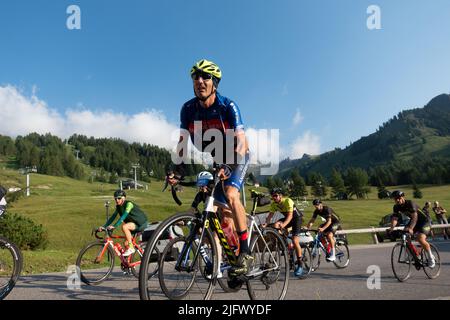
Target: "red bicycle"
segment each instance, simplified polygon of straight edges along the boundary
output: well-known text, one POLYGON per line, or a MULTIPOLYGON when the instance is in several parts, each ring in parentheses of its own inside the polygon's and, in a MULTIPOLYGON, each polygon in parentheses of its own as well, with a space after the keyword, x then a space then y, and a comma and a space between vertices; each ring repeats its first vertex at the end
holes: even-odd
POLYGON ((112 236, 113 230, 104 230, 106 237, 98 237, 99 230, 95 230, 95 237, 100 240, 90 243, 80 251, 76 263, 78 275, 85 284, 92 285, 96 285, 106 280, 111 274, 115 265, 115 256, 119 257, 121 264, 121 268, 124 274, 132 274, 136 277, 139 277, 139 271, 141 260, 145 250, 146 242, 138 241, 141 237, 141 232, 135 234, 132 240, 136 252, 126 257, 122 256, 125 250, 117 240, 120 239, 125 239, 125 236, 112 236))

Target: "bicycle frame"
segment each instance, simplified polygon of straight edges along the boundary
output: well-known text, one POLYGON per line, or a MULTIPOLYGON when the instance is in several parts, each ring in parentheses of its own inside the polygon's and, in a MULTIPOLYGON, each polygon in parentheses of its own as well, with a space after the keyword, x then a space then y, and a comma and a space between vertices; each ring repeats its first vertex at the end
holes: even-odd
MULTIPOLYGON (((106 251, 108 246, 112 248, 115 253, 121 260, 121 265, 127 268, 132 268, 140 264, 140 261, 132 262, 131 263, 132 255, 125 257, 121 254, 120 255, 116 252, 114 244, 115 244, 114 239, 126 239, 126 236, 118 236, 112 235, 111 231, 106 230, 107 236, 106 238, 102 238, 97 236, 97 231, 95 234, 96 238, 104 241, 104 246, 101 252, 97 258, 100 261, 103 257, 106 251)), ((138 237, 136 234, 132 239, 132 243, 136 248, 138 253, 142 258, 144 251, 139 245, 136 241, 138 237)))
MULTIPOLYGON (((197 227, 191 231, 187 238, 176 264, 175 269, 179 271, 183 270, 191 273, 194 269, 193 265, 186 267, 185 265, 188 261, 189 255, 187 254, 192 248, 192 243, 199 239, 199 244, 201 243, 204 238, 205 232, 211 225, 212 231, 217 235, 220 243, 231 265, 236 265, 237 261, 237 257, 231 248, 221 226, 214 204, 214 197, 212 196, 216 187, 221 181, 216 178, 216 182, 210 194, 205 201, 205 209, 202 213, 199 219, 201 223, 195 224, 197 227), (199 238, 196 237, 200 230, 201 228, 201 233, 199 238)), ((255 230, 262 236, 262 232, 255 221, 254 215, 256 210, 257 204, 256 199, 253 200, 253 206, 251 214, 247 214, 247 217, 250 221, 249 236, 247 240, 250 245, 251 236, 255 230)), ((200 254, 207 265, 212 263, 207 255, 204 251, 203 245, 199 245, 195 251, 192 261, 195 262, 200 254)), ((251 275, 255 277, 269 271, 276 270, 279 266, 277 262, 276 262, 274 267, 251 275)), ((269 251, 271 258, 275 261, 273 254, 269 251)), ((264 243, 267 248, 268 246, 264 238, 262 237, 264 243)), ((224 268, 224 269, 232 267, 231 266, 224 268)))
MULTIPOLYGON (((420 253, 412 242, 412 238, 407 233, 403 233, 401 239, 402 244, 402 248, 406 248, 406 249, 410 255, 414 260, 415 263, 419 268, 422 267, 422 261, 420 257, 420 253)), ((399 258, 400 260, 401 255, 400 253, 399 258)))

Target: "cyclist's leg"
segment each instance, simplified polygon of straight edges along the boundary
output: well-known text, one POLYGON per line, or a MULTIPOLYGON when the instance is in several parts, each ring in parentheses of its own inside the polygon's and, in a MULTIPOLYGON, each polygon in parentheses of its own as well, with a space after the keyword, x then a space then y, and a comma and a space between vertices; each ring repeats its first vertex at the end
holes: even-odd
POLYGON ((334 225, 329 226, 324 232, 330 244, 331 248, 329 259, 331 261, 335 259, 335 246, 336 242, 334 237, 334 233, 333 230, 337 227, 334 225))
POLYGON ((429 224, 425 223, 424 225, 416 225, 413 231, 416 236, 417 241, 421 244, 422 248, 427 254, 427 256, 430 260, 433 265, 435 257, 432 254, 430 245, 427 241, 427 235, 431 229, 429 224))
POLYGON ((132 241, 132 231, 135 231, 137 228, 136 224, 132 222, 127 222, 129 223, 123 223, 122 226, 122 231, 124 232, 126 239, 126 244, 124 245, 128 246, 128 248, 124 255, 125 256, 129 255, 135 252, 135 250, 132 241))
POLYGON ((292 231, 294 248, 296 253, 297 261, 300 262, 302 261, 302 251, 299 240, 300 240, 299 235, 301 231, 301 227, 302 221, 301 217, 298 213, 294 212, 292 220, 286 228, 287 228, 292 225, 292 231))

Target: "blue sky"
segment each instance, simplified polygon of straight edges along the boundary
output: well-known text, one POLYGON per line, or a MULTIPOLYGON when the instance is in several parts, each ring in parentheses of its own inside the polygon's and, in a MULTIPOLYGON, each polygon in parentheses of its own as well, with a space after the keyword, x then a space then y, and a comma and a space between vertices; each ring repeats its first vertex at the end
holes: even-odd
MULTIPOLYGON (((189 69, 200 58, 213 59, 222 69, 224 75, 218 91, 238 103, 246 126, 257 129, 279 129, 283 155, 298 156, 303 152, 319 153, 345 146, 370 133, 401 110, 423 106, 436 95, 450 92, 450 4, 449 0, 419 1, 406 0, 280 1, 236 0, 218 1, 209 0, 129 1, 1 0, 0 8, 0 111, 22 110, 35 114, 37 123, 45 124, 28 128, 30 122, 8 118, 9 127, 0 126, 0 134, 17 135, 29 130, 53 131, 53 121, 80 133, 112 134, 129 139, 145 140, 145 131, 136 136, 124 133, 137 121, 142 128, 146 119, 166 124, 157 133, 177 125, 181 104, 193 97, 189 69), (368 5, 377 4, 381 10, 381 30, 369 30, 366 25, 368 5), (74 4, 81 8, 81 30, 67 30, 67 7, 74 4), (102 127, 96 118, 111 119, 99 133, 91 129, 102 127), (90 117, 93 124, 88 131, 84 126, 90 117)), ((63 135, 68 131, 54 129, 53 133, 63 135)))

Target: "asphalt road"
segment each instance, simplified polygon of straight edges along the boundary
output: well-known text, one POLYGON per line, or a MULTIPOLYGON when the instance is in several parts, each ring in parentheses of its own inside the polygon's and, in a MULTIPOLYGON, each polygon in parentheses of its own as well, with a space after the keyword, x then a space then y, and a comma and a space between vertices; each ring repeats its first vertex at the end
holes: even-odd
MULTIPOLYGON (((405 299, 443 299, 450 300, 450 242, 434 241, 441 254, 441 272, 439 277, 434 280, 428 279, 422 269, 417 272, 414 268, 410 279, 403 283, 398 282, 394 277, 390 263, 390 256, 393 244, 391 243, 367 246, 350 246, 351 261, 347 269, 336 269, 333 264, 322 261, 319 269, 304 280, 296 279, 291 272, 288 292, 285 299, 294 300, 317 300, 340 299, 375 300, 382 299, 386 300, 405 299), (368 273, 368 266, 378 266, 381 273, 379 288, 369 289, 367 284, 369 276, 373 276, 373 272, 368 273)), ((139 299, 137 279, 132 276, 124 276, 119 269, 114 271, 111 278, 97 286, 88 286, 83 284, 78 288, 73 288, 72 285, 77 283, 69 281, 71 286, 67 286, 70 273, 56 273, 21 277, 13 291, 6 299, 11 300, 104 300, 139 299)), ((217 300, 229 300, 248 299, 247 291, 242 290, 236 294, 226 294, 217 286, 212 299, 217 300)), ((368 282, 374 284, 373 280, 368 282)))

